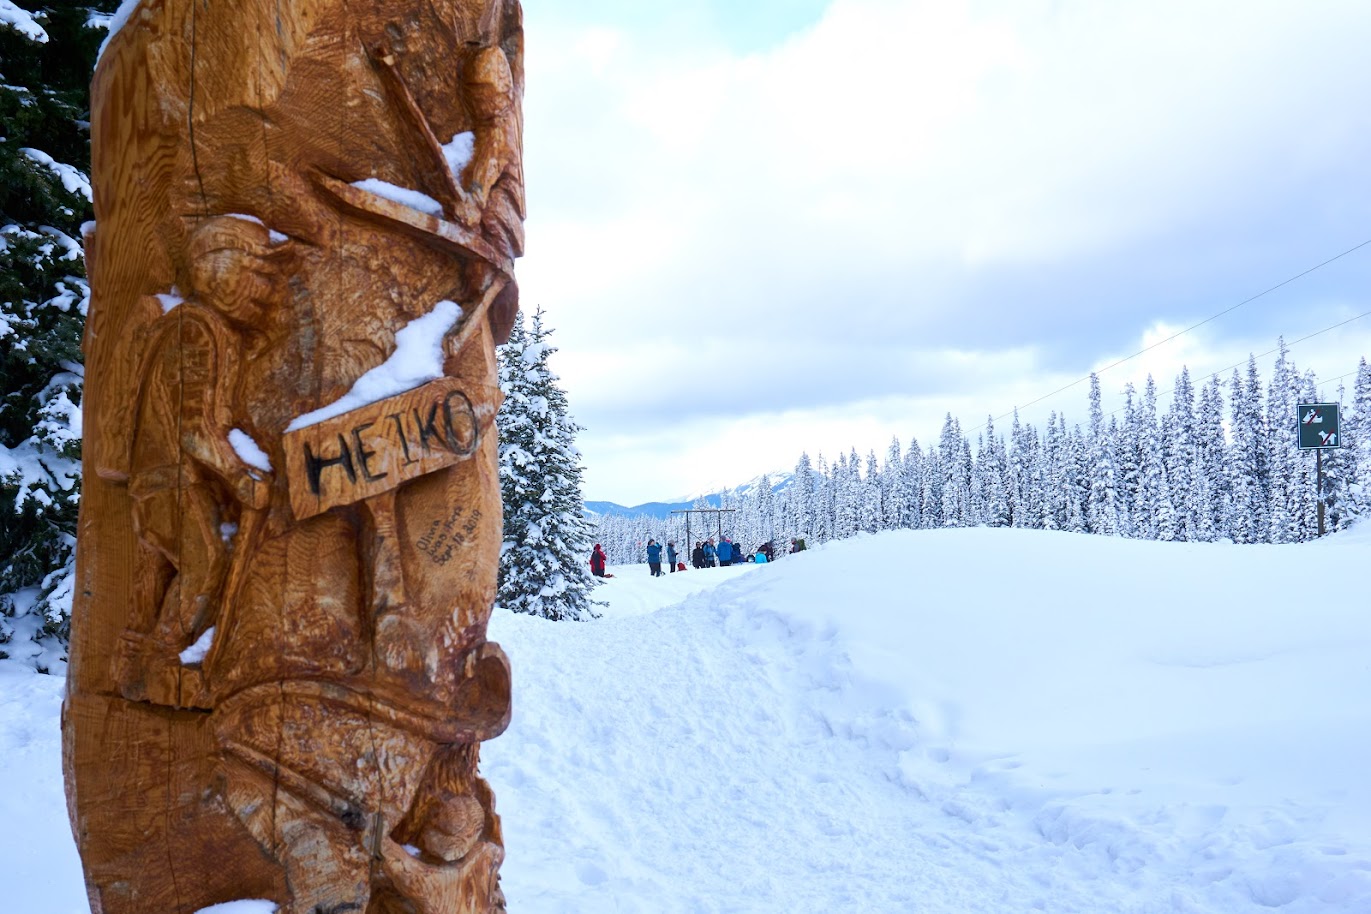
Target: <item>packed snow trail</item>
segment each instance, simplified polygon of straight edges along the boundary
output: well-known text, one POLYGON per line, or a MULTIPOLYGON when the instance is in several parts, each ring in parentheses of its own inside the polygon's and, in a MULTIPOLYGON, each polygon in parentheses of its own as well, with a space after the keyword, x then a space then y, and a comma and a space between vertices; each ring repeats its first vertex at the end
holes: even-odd
MULTIPOLYGON (((1371 613, 1367 613, 1370 526, 1311 544, 1279 547, 1148 543, 1035 531, 973 529, 892 533, 831 544, 766 566, 692 571, 651 579, 644 564, 618 568, 595 596, 608 602, 597 622, 556 623, 496 610, 490 629, 515 664, 515 707, 510 730, 483 748, 483 772, 495 788, 508 848, 502 876, 512 912, 954 912, 1122 914, 1364 914, 1371 909, 1371 796, 1364 769, 1371 752, 1371 613)), ((86 914, 80 871, 63 806, 58 727, 60 680, 0 666, 0 777, 16 788, 0 793, 0 871, 7 910, 86 914)))
POLYGON ((484 750, 484 767, 501 801, 509 856, 503 872, 512 911, 560 911, 1189 912, 1371 912, 1371 809, 1362 762, 1370 756, 1371 625, 1364 579, 1338 601, 1310 597, 1301 568, 1338 569, 1349 582, 1371 564, 1371 529, 1296 547, 1164 544, 1014 530, 952 530, 889 534, 837 543, 758 568, 689 572, 664 585, 633 565, 596 592, 610 603, 605 620, 572 627, 498 612, 491 629, 519 670, 512 729, 484 750), (639 614, 653 585, 682 588, 724 573, 733 579, 654 614, 623 617, 616 587, 639 614))

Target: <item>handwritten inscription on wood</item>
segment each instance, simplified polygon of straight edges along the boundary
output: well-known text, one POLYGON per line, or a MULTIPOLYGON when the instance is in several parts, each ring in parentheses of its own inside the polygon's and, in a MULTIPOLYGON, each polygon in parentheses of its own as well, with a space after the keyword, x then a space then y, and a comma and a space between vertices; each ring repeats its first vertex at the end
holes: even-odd
POLYGON ((481 443, 482 423, 470 398, 454 378, 441 378, 423 386, 285 434, 283 438, 290 503, 296 520, 304 520, 338 506, 347 505, 390 491, 405 482, 452 465, 473 455, 481 443))

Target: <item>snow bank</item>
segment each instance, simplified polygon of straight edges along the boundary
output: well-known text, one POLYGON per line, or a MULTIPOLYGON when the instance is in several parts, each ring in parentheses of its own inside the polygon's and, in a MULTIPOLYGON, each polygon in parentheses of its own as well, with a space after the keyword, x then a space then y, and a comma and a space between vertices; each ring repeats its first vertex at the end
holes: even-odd
POLYGON ((607 579, 592 594, 592 599, 608 604, 598 608, 606 618, 645 615, 680 603, 690 597, 703 591, 708 591, 757 567, 753 564, 672 573, 665 571, 661 577, 653 578, 645 562, 640 564, 607 566, 606 572, 615 577, 607 579))
POLYGON ((1146 543, 1030 531, 951 530, 897 533, 836 543, 750 570, 676 606, 637 616, 652 580, 633 566, 595 591, 610 604, 600 622, 569 626, 497 613, 491 633, 510 653, 521 688, 511 729, 482 753, 504 813, 509 852, 504 881, 512 908, 529 911, 612 909, 634 911, 755 910, 1189 912, 1364 912, 1371 909, 1371 803, 1361 770, 1371 748, 1366 588, 1321 601, 1301 567, 1336 568, 1344 579, 1371 565, 1371 537, 1359 530, 1307 546, 1249 547, 1146 543))

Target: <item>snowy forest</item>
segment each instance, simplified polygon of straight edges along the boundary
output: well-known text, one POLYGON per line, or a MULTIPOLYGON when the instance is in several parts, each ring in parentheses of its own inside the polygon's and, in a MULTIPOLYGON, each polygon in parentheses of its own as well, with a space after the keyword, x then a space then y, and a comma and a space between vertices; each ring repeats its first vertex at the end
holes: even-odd
POLYGON ((116 0, 80 4, 30 4, 31 12, 0 2, 0 58, 5 70, 0 86, 0 604, 0 656, 15 652, 8 642, 24 645, 25 659, 39 669, 47 669, 59 658, 69 619, 80 473, 82 363, 80 345, 88 299, 81 240, 83 223, 91 218, 89 171, 89 84, 96 54, 117 4, 116 0))
MULTIPOLYGON (((1342 448, 1322 452, 1326 531, 1338 530, 1371 506, 1371 366, 1362 358, 1349 399, 1343 385, 1329 402, 1322 400, 1314 373, 1299 370, 1282 341, 1269 382, 1262 382, 1254 357, 1224 380, 1215 374, 1198 387, 1184 368, 1170 391, 1160 393, 1150 375, 1142 391, 1124 387, 1125 406, 1107 416, 1102 410, 1099 378, 1091 374, 1087 422, 1081 425, 1054 411, 1041 429, 1014 416, 1006 436, 991 420, 972 430, 948 414, 937 441, 925 446, 912 439, 906 449, 894 438, 882 461, 873 450, 863 458, 855 449, 831 462, 802 453, 792 476, 777 485, 765 475, 739 494, 723 493, 722 532, 750 551, 771 539, 782 553, 793 537, 815 544, 883 530, 981 526, 1033 528, 1167 541, 1294 543, 1318 536, 1316 454, 1296 449, 1296 408, 1299 403, 1341 402, 1342 448)), ((603 516, 596 534, 614 564, 643 562, 646 538, 687 542, 682 518, 603 516)), ((696 516, 691 539, 716 534, 713 519, 704 530, 696 516)))

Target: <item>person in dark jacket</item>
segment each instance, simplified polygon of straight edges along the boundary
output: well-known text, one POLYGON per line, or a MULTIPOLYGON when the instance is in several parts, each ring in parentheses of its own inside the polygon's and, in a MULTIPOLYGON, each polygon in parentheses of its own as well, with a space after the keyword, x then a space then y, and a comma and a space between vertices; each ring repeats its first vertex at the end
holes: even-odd
POLYGON ((705 541, 703 548, 703 567, 707 568, 711 568, 715 566, 716 550, 712 536, 705 541))
POLYGON ((653 539, 649 539, 646 549, 649 567, 652 576, 659 576, 662 574, 661 565, 662 546, 653 539))
POLYGON ((734 553, 734 548, 732 542, 726 537, 721 537, 717 550, 720 567, 727 567, 732 564, 734 553))
POLYGON ((691 556, 692 566, 699 571, 703 566, 704 560, 703 545, 701 541, 697 541, 692 551, 691 556))
POLYGON ((678 554, 675 546, 674 541, 669 541, 667 545, 667 560, 670 571, 674 573, 677 569, 677 562, 678 554))
POLYGON ((597 577, 605 577, 606 560, 606 556, 600 544, 595 544, 590 561, 591 570, 593 575, 597 577))

